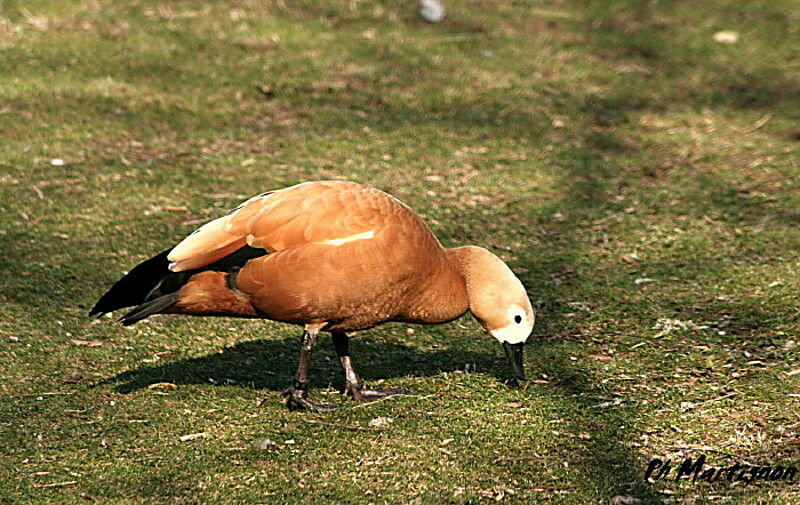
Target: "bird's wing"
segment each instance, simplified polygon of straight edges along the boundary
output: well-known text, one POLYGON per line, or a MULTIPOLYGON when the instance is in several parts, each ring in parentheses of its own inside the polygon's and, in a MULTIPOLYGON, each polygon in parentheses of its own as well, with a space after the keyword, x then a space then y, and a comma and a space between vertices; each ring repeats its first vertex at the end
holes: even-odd
POLYGON ((299 245, 312 243, 338 245, 353 241, 372 238, 388 225, 404 225, 421 226, 427 233, 427 228, 413 212, 393 197, 379 190, 347 182, 332 181, 307 183, 253 197, 225 216, 205 224, 177 245, 168 255, 171 270, 176 272, 204 267, 246 245, 272 252, 285 250, 299 245))

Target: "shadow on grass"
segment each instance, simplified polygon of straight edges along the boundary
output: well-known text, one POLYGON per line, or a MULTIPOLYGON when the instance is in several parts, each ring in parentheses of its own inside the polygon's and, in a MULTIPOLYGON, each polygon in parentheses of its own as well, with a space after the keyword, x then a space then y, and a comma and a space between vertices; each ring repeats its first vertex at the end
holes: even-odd
MULTIPOLYGON (((177 361, 161 366, 141 367, 104 380, 101 384, 116 384, 117 392, 128 393, 158 382, 170 382, 176 384, 206 384, 213 383, 279 391, 283 391, 289 384, 296 368, 300 344, 299 339, 290 338, 281 340, 258 340, 242 342, 210 355, 177 361)), ((395 343, 379 342, 367 339, 352 339, 351 354, 357 370, 365 381, 411 376, 423 377, 464 369, 465 364, 494 375, 501 382, 511 377, 509 366, 499 349, 496 355, 452 349, 421 350, 395 343)), ((312 386, 331 385, 338 388, 344 384, 341 368, 328 337, 324 333, 314 354, 310 375, 312 386)))

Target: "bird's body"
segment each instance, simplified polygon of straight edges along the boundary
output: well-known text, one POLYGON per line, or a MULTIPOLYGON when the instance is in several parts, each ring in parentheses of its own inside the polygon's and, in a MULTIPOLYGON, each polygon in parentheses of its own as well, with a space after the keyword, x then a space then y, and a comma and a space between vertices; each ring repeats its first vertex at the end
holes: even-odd
POLYGON ((335 335, 365 329, 390 321, 433 324, 454 320, 470 309, 489 331, 505 332, 504 343, 517 344, 527 338, 533 323, 533 311, 521 285, 501 260, 484 249, 473 247, 445 249, 418 215, 398 200, 377 189, 350 182, 328 181, 306 183, 253 197, 232 212, 199 228, 175 247, 141 264, 114 286, 97 304, 91 313, 102 313, 126 306, 139 305, 121 320, 129 325, 155 313, 261 318, 304 325, 307 332, 330 331, 335 335), (501 293, 506 282, 514 285, 514 293, 501 293))
POLYGON ((448 260, 446 251, 421 219, 402 203, 382 191, 347 182, 317 182, 302 184, 251 199, 234 212, 203 227, 175 247, 169 255, 173 271, 202 267, 247 244, 265 250, 266 254, 248 261, 236 274, 233 282, 224 281, 229 272, 205 272, 190 280, 181 290, 179 301, 167 312, 200 315, 234 315, 263 318, 290 323, 305 324, 325 323, 324 330, 351 331, 366 329, 388 321, 431 323, 445 322, 461 316, 468 308, 465 284, 448 260), (437 304, 424 303, 429 296, 436 298, 437 304))

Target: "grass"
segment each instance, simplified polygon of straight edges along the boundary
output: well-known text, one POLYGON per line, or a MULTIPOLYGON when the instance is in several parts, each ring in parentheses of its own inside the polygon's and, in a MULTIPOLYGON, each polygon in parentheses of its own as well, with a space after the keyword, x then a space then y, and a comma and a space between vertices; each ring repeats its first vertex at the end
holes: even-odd
MULTIPOLYGON (((448 1, 448 19, 433 26, 419 20, 412 1, 217 1, 3 0, 0 4, 0 392, 0 503, 553 503, 797 503, 798 483, 643 483, 648 460, 706 455, 714 467, 736 463, 800 465, 798 390, 800 189, 797 127, 800 119, 800 16, 793 1, 448 1), (525 360, 532 382, 522 391, 504 386, 509 371, 499 348, 469 317, 440 327, 385 326, 364 332, 353 343, 354 359, 368 383, 407 387, 417 394, 326 414, 286 412, 279 397, 296 364, 298 328, 257 321, 158 317, 129 329, 84 317, 91 305, 121 273, 253 194, 305 180, 347 178, 386 189, 417 210, 446 245, 475 244, 494 248, 524 280, 539 317, 525 360), (717 43, 712 36, 722 30, 738 32, 735 44, 717 43), (177 389, 148 388, 159 381, 175 384, 177 389)), ((342 381, 331 346, 324 339, 314 360, 312 398, 328 401, 342 381)))

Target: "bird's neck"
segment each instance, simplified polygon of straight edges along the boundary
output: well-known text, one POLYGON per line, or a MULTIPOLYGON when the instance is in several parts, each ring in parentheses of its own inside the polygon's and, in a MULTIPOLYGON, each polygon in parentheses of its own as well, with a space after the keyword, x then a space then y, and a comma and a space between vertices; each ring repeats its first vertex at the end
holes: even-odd
POLYGON ((463 280, 465 288, 464 294, 468 308, 477 317, 476 311, 486 304, 486 300, 491 298, 491 294, 502 287, 496 283, 497 263, 502 264, 503 268, 507 269, 500 259, 484 248, 473 246, 465 246, 446 250, 446 256, 452 269, 463 280))
POLYGON ((476 262, 476 257, 481 249, 474 246, 464 246, 450 249, 445 249, 445 255, 450 266, 467 282, 474 275, 474 266, 476 262))
POLYGON ((437 324, 450 321, 458 318, 468 310, 469 304, 465 280, 459 269, 459 263, 452 261, 450 249, 442 249, 442 254, 433 262, 418 284, 403 315, 402 320, 417 323, 437 324))

